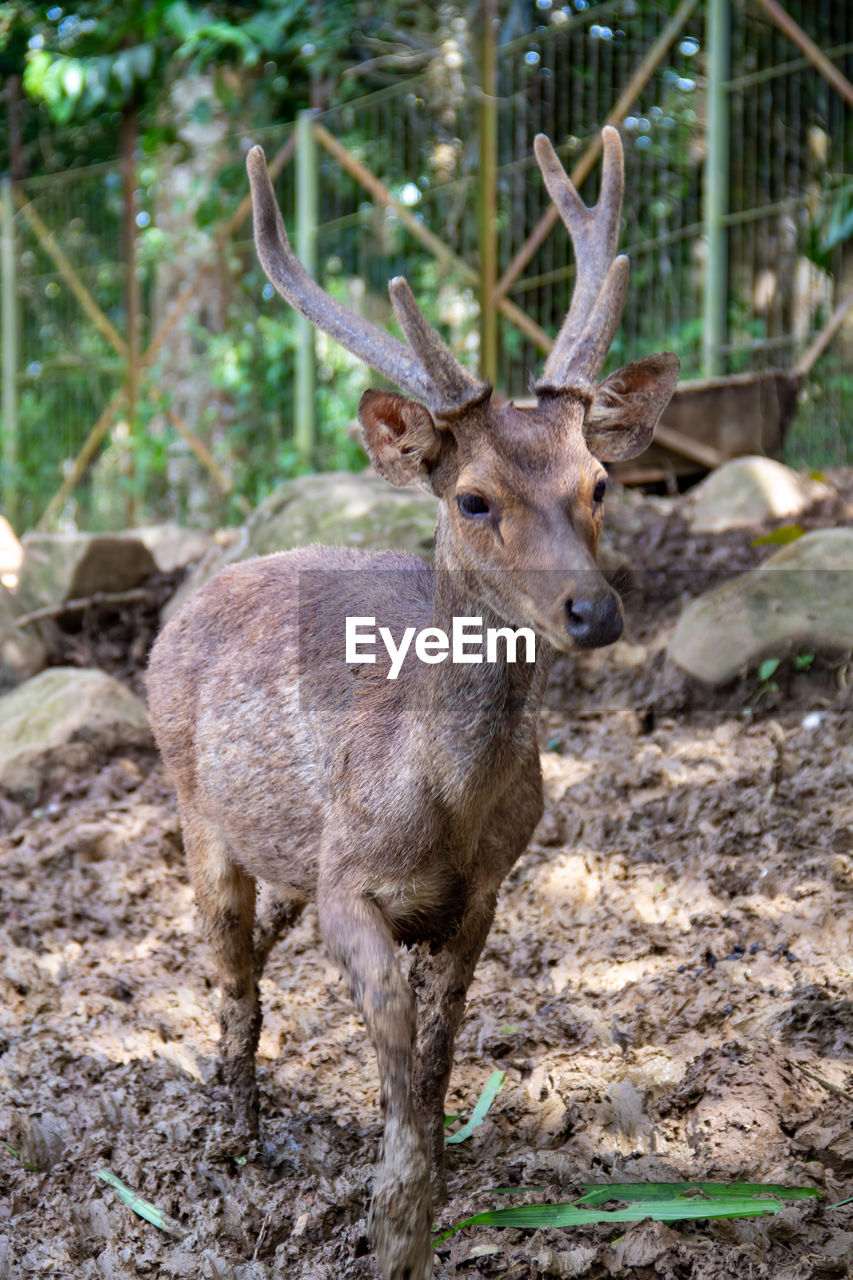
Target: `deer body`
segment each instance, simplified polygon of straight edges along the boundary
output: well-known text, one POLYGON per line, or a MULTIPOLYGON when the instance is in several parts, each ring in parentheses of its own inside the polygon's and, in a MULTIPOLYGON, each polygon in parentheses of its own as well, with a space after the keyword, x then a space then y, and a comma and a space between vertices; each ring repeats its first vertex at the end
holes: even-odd
POLYGON ((384 335, 322 294, 291 255, 259 147, 249 157, 259 255, 270 279, 294 306, 419 399, 384 391, 365 391, 358 409, 365 443, 377 469, 394 484, 424 484, 440 497, 434 569, 409 555, 311 547, 228 567, 192 598, 159 638, 152 655, 148 683, 152 724, 176 786, 190 873, 222 985, 220 1052, 239 1130, 258 1132, 254 1061, 260 1027, 257 981, 275 936, 315 898, 321 933, 364 1018, 378 1058, 385 1135, 371 1210, 371 1231, 386 1280, 423 1280, 431 1274, 431 1183, 441 1192, 444 1102, 466 992, 492 920, 500 884, 526 846, 543 809, 535 722, 555 652, 610 643, 621 631, 621 607, 595 566, 605 473, 600 460, 641 451, 678 378, 675 356, 650 357, 595 386, 628 281, 626 259, 614 257, 621 198, 621 148, 616 131, 607 130, 602 207, 584 208, 545 139, 536 139, 540 166, 574 239, 580 274, 571 309, 528 411, 499 398, 460 367, 422 317, 404 280, 391 282, 392 301, 410 346, 384 335), (452 630, 454 618, 481 617, 485 626, 533 627, 537 636, 535 661, 462 663, 409 661, 388 681, 388 660, 347 665, 343 656, 346 617, 371 616, 398 637, 407 627, 452 630), (273 911, 255 922, 256 885, 271 891, 273 911), (400 942, 417 948, 406 983, 395 952, 400 942))

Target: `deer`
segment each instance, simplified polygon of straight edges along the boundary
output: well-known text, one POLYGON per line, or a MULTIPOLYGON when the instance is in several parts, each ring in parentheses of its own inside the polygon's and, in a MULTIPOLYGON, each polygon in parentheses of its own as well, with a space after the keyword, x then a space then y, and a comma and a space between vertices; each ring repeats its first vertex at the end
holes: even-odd
POLYGON ((615 643, 623 628, 622 602, 596 566, 609 463, 644 451, 679 378, 675 353, 649 355, 598 381, 624 306, 630 264, 618 251, 625 165, 619 133, 605 127, 600 198, 587 208, 546 135, 535 137, 535 159, 573 244, 576 275, 570 306, 527 408, 518 406, 466 369, 427 321, 404 277, 393 278, 388 287, 402 340, 337 302, 303 269, 289 243, 261 147, 247 152, 257 254, 267 277, 289 304, 399 389, 366 389, 357 407, 362 439, 375 470, 394 486, 420 486, 439 498, 433 565, 403 552, 310 546, 229 565, 192 596, 158 636, 146 679, 153 730, 176 791, 187 861, 201 922, 220 979, 220 1067, 237 1134, 256 1139, 259 1125, 255 1059, 261 1024, 258 983, 274 940, 314 901, 321 938, 347 985, 377 1056, 383 1129, 369 1212, 370 1239, 385 1280, 423 1280, 432 1273, 431 1214, 444 1197, 445 1096, 469 986, 494 917, 501 883, 526 848, 544 810, 536 724, 550 668, 558 655, 615 643), (395 636, 411 625, 450 633, 454 619, 477 618, 496 629, 529 627, 537 638, 533 660, 513 660, 499 644, 493 662, 406 661, 389 681, 387 660, 344 662, 346 617, 384 621, 395 636), (401 945, 412 951, 407 977, 400 963, 401 945))

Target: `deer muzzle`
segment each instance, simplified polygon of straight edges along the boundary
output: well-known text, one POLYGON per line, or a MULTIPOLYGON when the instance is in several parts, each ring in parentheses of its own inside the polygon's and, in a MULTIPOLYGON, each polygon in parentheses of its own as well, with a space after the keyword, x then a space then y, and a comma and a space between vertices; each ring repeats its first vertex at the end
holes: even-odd
POLYGON ((614 643, 621 635, 623 628, 622 609, 618 598, 614 592, 608 589, 605 593, 594 598, 570 597, 564 603, 566 626, 576 648, 597 648, 614 643))

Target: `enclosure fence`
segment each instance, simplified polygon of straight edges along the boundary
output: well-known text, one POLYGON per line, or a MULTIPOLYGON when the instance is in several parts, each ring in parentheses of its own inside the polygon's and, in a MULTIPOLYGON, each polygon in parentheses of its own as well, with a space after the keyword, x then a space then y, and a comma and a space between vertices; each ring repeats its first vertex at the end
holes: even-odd
POLYGON ((686 379, 810 364, 786 447, 792 462, 828 465, 853 461, 853 330, 839 306, 853 290, 853 7, 826 0, 706 0, 668 5, 609 0, 581 5, 518 39, 472 41, 468 31, 418 79, 253 133, 214 119, 205 167, 186 188, 186 163, 169 153, 136 159, 131 204, 118 163, 1 186, 3 378, 1 502, 19 528, 68 522, 114 526, 166 516, 218 520, 258 497, 279 478, 309 466, 352 464, 346 427, 370 374, 274 299, 254 260, 244 162, 250 143, 264 144, 299 258, 332 294, 391 327, 387 279, 405 273, 425 311, 463 358, 512 396, 523 396, 567 310, 575 272, 568 239, 543 188, 531 147, 536 132, 547 132, 588 204, 596 198, 601 125, 618 124, 627 156, 622 247, 631 257, 632 277, 624 318, 611 353, 612 366, 664 348, 678 351, 686 379), (838 321, 816 348, 814 342, 834 313, 838 321))

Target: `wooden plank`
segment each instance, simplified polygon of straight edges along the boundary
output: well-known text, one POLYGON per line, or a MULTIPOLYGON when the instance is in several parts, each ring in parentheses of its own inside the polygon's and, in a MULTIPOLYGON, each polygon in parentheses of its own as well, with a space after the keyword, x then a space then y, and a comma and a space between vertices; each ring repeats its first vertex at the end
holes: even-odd
POLYGON ((716 447, 695 439, 676 429, 659 422, 654 432, 654 442, 679 455, 713 470, 728 460, 728 456, 716 447))
POLYGON ((801 51, 804 55, 846 102, 849 106, 853 107, 853 85, 776 0, 757 0, 772 21, 801 51))
POLYGON ((797 378, 804 378, 809 374, 814 365, 829 345, 853 307, 853 290, 851 290, 835 310, 830 319, 794 367, 791 374, 797 378))

